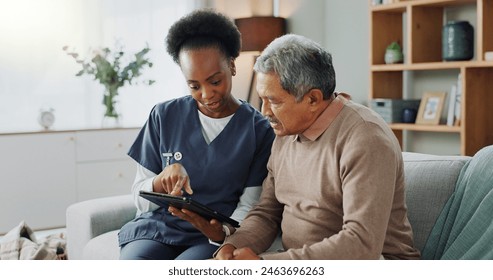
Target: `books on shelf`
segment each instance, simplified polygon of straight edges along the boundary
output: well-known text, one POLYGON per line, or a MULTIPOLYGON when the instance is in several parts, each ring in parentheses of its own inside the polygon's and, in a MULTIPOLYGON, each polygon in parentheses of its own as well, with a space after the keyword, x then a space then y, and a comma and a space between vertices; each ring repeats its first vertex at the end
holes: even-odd
POLYGON ((461 80, 461 76, 459 73, 458 78, 458 79, 456 84, 452 85, 451 90, 449 97, 449 105, 447 117, 447 123, 445 123, 449 126, 456 126, 460 125, 461 104, 462 86, 461 80))
POLYGON ((457 91, 455 103, 455 120, 454 125, 460 125, 461 114, 461 110, 462 92, 462 83, 461 76, 459 73, 458 77, 457 86, 457 91))
POLYGON ((455 104, 457 91, 457 87, 456 85, 452 85, 451 90, 449 96, 449 105, 446 124, 449 126, 453 126, 454 125, 455 117, 455 104))

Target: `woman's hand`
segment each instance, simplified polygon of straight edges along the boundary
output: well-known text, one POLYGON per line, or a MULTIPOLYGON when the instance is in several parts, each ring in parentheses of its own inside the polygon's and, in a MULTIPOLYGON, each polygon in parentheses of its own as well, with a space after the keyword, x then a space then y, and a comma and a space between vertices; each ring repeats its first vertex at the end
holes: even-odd
POLYGON ((196 228, 200 231, 209 239, 215 242, 220 242, 224 241, 225 237, 225 233, 223 232, 222 225, 218 220, 214 219, 209 221, 196 213, 186 209, 179 209, 173 206, 169 206, 168 210, 172 215, 180 218, 189 222, 196 228))
POLYGON ((186 191, 188 194, 192 194, 193 191, 190 185, 190 180, 185 168, 179 163, 175 163, 170 165, 166 166, 164 170, 154 178, 153 183, 153 191, 156 192, 169 194, 174 195, 182 195, 182 189, 186 191))

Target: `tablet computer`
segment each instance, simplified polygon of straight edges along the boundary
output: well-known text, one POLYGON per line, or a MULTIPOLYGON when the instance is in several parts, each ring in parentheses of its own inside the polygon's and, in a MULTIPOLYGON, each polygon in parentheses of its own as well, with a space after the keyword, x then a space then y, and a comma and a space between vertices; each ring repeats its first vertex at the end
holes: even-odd
POLYGON ((160 193, 144 191, 140 191, 139 194, 142 197, 158 205, 163 207, 167 207, 170 205, 180 209, 184 208, 194 212, 203 217, 209 220, 214 219, 224 223, 227 223, 234 227, 239 227, 239 222, 212 209, 196 201, 189 197, 176 196, 160 193))

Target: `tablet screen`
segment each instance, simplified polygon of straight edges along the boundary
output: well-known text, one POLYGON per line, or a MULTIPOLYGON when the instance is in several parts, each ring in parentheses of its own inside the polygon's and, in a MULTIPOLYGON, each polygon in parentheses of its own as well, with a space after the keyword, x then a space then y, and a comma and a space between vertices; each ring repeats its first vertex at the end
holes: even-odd
POLYGON ((167 207, 170 205, 180 209, 184 208, 194 212, 203 217, 209 220, 216 219, 223 223, 227 223, 234 227, 239 227, 239 222, 212 209, 196 201, 189 197, 174 196, 166 194, 153 192, 140 191, 139 195, 144 198, 162 207, 167 207))

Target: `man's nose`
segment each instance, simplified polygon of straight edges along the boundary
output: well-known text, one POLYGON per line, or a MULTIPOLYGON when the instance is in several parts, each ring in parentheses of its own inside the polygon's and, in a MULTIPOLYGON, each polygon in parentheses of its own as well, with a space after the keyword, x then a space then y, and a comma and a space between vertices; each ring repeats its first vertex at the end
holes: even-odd
POLYGON ((266 102, 262 102, 261 105, 261 111, 262 115, 264 115, 266 117, 272 116, 272 112, 270 108, 270 105, 266 102))

